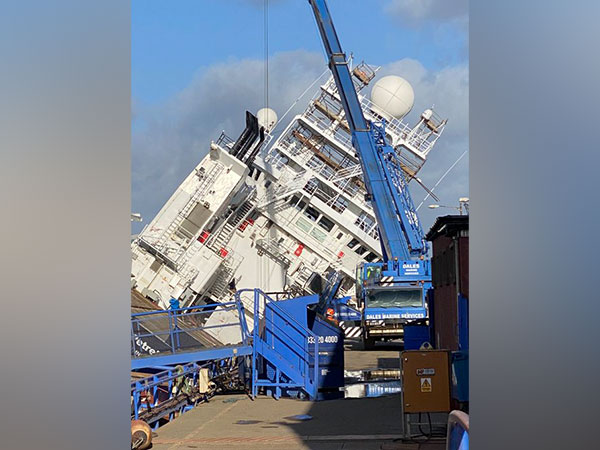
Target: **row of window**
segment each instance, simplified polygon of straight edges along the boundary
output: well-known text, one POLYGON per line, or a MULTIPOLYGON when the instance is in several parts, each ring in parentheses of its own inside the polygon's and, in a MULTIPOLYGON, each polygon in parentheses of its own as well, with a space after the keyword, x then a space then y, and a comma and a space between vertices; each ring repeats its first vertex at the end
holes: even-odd
POLYGON ((378 258, 377 255, 369 251, 366 247, 361 244, 359 240, 353 238, 346 246, 351 249, 356 253, 364 258, 368 262, 372 262, 378 258))
MULTIPOLYGON (((294 206, 298 210, 302 211, 303 215, 312 221, 317 223, 319 227, 325 230, 329 233, 334 228, 335 223, 327 217, 311 206, 307 206, 306 202, 294 194, 289 200, 289 204, 294 206)), ((354 238, 347 243, 347 247, 353 250, 357 254, 364 258, 368 262, 372 262, 378 258, 378 257, 375 253, 371 252, 355 238, 354 238)), ((344 237, 344 233, 340 232, 336 235, 336 239, 340 240, 344 237)))

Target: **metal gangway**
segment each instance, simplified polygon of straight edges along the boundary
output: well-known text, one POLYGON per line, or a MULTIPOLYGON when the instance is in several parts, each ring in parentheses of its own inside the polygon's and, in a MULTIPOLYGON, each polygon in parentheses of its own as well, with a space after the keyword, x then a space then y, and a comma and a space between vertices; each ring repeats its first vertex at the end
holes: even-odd
POLYGON ((237 291, 230 302, 173 309, 139 312, 131 315, 131 364, 132 376, 131 389, 132 419, 142 419, 157 428, 161 420, 168 420, 206 400, 219 389, 243 390, 254 398, 262 392, 279 398, 283 391, 314 400, 317 396, 319 367, 319 340, 306 324, 277 305, 277 301, 257 288, 237 291), (252 311, 245 310, 242 296, 252 296, 252 311))
POLYGON ((214 360, 237 356, 252 355, 252 349, 245 316, 241 302, 233 301, 225 303, 137 313, 131 315, 131 370, 194 362, 214 360), (217 337, 226 329, 231 329, 231 332, 239 334, 239 343, 225 345, 217 337), (215 313, 221 313, 227 319, 219 323, 207 326, 206 321, 215 313))

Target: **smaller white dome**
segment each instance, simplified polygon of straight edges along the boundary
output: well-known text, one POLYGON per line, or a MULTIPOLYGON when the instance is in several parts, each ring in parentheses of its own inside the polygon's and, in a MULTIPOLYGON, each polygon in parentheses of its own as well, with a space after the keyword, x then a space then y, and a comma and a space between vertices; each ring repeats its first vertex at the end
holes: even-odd
POLYGON ((412 86, 403 78, 395 75, 391 75, 382 78, 377 81, 373 87, 371 93, 371 101, 379 108, 386 112, 393 117, 400 119, 410 112, 414 104, 414 92, 412 86))
POLYGON ((277 123, 278 117, 274 110, 270 108, 261 108, 257 113, 257 118, 260 126, 262 126, 268 131, 272 130, 276 123, 277 123))

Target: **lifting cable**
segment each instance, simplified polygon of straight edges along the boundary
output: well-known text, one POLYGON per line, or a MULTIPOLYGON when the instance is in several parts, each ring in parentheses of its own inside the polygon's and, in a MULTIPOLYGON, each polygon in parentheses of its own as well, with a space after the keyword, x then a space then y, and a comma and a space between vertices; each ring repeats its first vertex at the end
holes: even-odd
POLYGON ((268 18, 269 0, 264 0, 264 100, 265 108, 269 108, 269 55, 268 18))

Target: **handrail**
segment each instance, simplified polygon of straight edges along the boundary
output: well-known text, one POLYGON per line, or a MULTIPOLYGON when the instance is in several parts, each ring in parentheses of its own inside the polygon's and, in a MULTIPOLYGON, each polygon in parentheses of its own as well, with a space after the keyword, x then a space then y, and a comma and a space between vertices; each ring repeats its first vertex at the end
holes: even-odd
MULTIPOLYGON (((272 299, 260 289, 241 289, 236 292, 235 296, 239 301, 240 295, 244 292, 253 292, 254 296, 254 324, 252 332, 253 338, 253 360, 256 361, 257 351, 256 344, 261 339, 260 334, 260 297, 264 298, 264 305, 266 310, 267 304, 271 304, 271 311, 286 321, 298 333, 306 337, 301 345, 291 339, 285 340, 278 336, 280 342, 288 347, 299 359, 304 367, 301 372, 302 376, 307 378, 310 383, 310 353, 309 346, 314 346, 314 364, 313 368, 312 381, 314 392, 309 394, 315 395, 318 383, 319 363, 319 354, 318 350, 319 344, 317 335, 305 326, 300 323, 285 311, 276 305, 277 302, 272 299), (313 342, 309 341, 311 337, 313 342), (295 343, 292 346, 290 342, 295 343)), ((288 336, 290 336, 281 327, 276 325, 271 318, 265 314, 263 315, 265 322, 263 328, 268 323, 279 331, 288 336)), ((257 372, 253 370, 253 384, 256 384, 257 379, 255 373, 257 372)), ((253 388, 253 395, 256 393, 255 388, 253 388)))
POLYGON ((132 317, 146 316, 156 314, 155 315, 168 313, 170 311, 175 311, 179 312, 186 311, 194 309, 204 309, 209 308, 224 307, 234 305, 236 304, 235 300, 230 302, 220 303, 214 304, 200 305, 196 305, 182 308, 165 310, 156 310, 150 311, 131 314, 132 317))
POLYGON ((304 353, 306 353, 306 345, 302 346, 292 340, 292 336, 286 332, 284 328, 277 326, 272 319, 268 319, 269 323, 275 328, 276 328, 278 332, 277 337, 289 347, 291 351, 292 351, 304 361, 304 353), (283 336, 291 339, 289 340, 282 340, 283 336), (297 348, 293 348, 292 343, 295 347, 297 348))
POLYGON ((132 393, 137 390, 146 390, 180 377, 192 371, 195 371, 210 366, 211 362, 206 362, 200 366, 197 362, 193 362, 181 366, 183 370, 178 371, 175 367, 157 373, 144 378, 131 381, 131 389, 132 393))
MULTIPOLYGON (((174 353, 184 350, 191 350, 197 347, 207 347, 206 343, 197 340, 198 336, 194 336, 194 333, 218 328, 235 327, 240 327, 241 343, 248 344, 248 331, 243 306, 239 300, 225 303, 206 305, 201 305, 169 310, 161 310, 131 314, 131 354, 133 358, 139 358, 145 355, 135 354, 144 346, 136 341, 152 337, 162 340, 168 349, 158 351, 174 353), (193 321, 201 317, 206 317, 216 311, 224 312, 234 310, 238 312, 238 320, 227 323, 211 325, 200 325, 193 321), (198 343, 181 346, 181 334, 188 335, 198 343)), ((211 346, 211 339, 217 339, 209 333, 207 337, 209 346, 211 346)))
MULTIPOLYGON (((316 336, 312 331, 298 323, 295 319, 280 308, 273 304, 277 302, 275 302, 263 293, 261 292, 265 299, 265 307, 270 300, 272 312, 273 311, 290 322, 290 324, 294 325, 297 331, 313 338, 314 352, 314 367, 313 380, 315 387, 318 382, 318 340, 316 336)), ((304 354, 297 354, 295 350, 294 352, 304 364, 304 370, 303 372, 304 376, 308 376, 310 367, 310 358, 309 341, 307 338, 303 343, 302 349, 304 354)), ((289 341, 279 340, 292 350, 293 349, 289 341)), ((281 330, 281 327, 276 327, 280 330, 281 330)), ((265 321, 267 317, 265 313, 265 321)))
MULTIPOLYGON (((296 327, 302 331, 306 331, 311 337, 317 337, 312 331, 301 324, 292 316, 280 308, 276 306, 277 312, 287 319, 291 321, 296 327)), ((272 304, 277 302, 269 297, 269 296, 259 289, 242 289, 238 291, 237 290, 236 294, 247 291, 253 291, 261 295, 272 304)), ((256 315, 259 311, 254 311, 256 315)))
MULTIPOLYGON (((235 323, 229 323, 227 324, 220 324, 208 326, 202 326, 191 328, 186 328, 182 329, 173 327, 171 327, 174 334, 175 333, 190 332, 203 330, 217 328, 222 328, 234 326, 239 326, 235 323)), ((160 335, 169 334, 170 330, 158 330, 160 331, 145 333, 136 333, 135 335, 139 337, 143 337, 156 336, 160 335)), ((146 322, 144 322, 136 322, 142 324, 146 322)))

